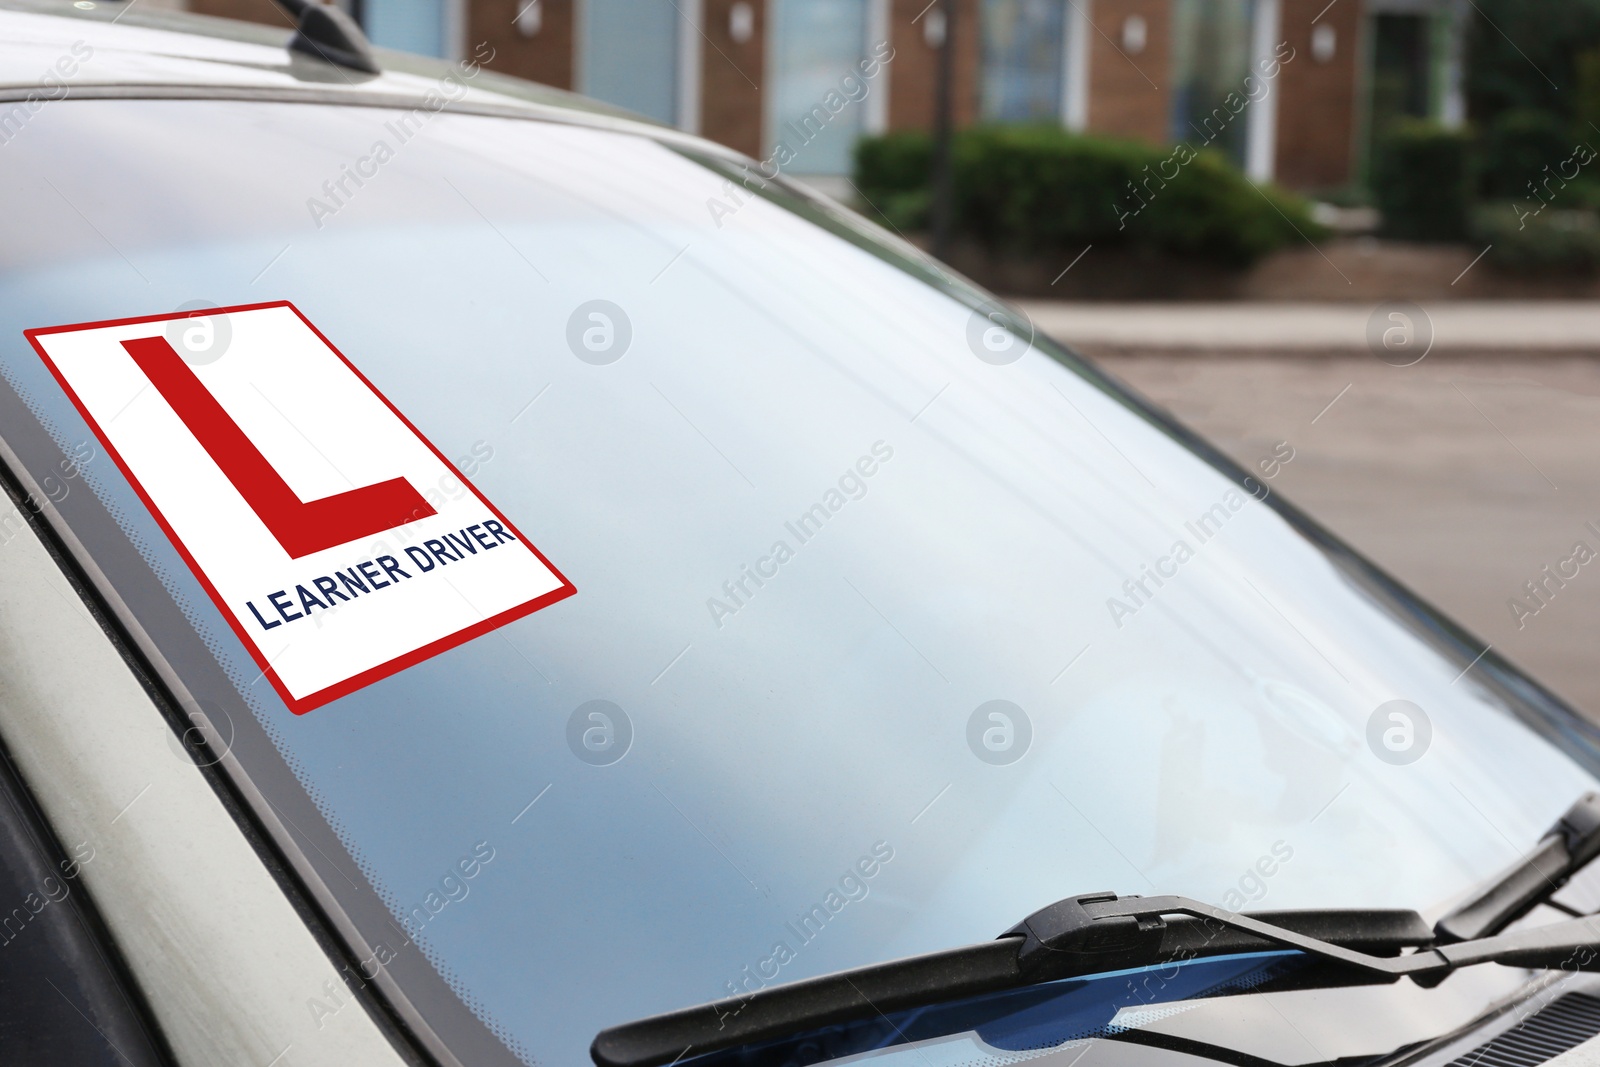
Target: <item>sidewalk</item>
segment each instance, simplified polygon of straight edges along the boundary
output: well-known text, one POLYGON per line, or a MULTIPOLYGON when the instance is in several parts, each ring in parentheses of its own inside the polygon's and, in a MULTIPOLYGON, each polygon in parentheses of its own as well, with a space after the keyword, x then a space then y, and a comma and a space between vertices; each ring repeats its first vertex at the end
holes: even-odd
MULTIPOLYGON (((1092 356, 1205 355, 1324 357, 1369 354, 1368 327, 1380 305, 1320 303, 1077 303, 1018 300, 1039 330, 1092 356)), ((1431 323, 1433 339, 1430 357, 1600 357, 1600 301, 1453 301, 1422 305, 1423 318, 1413 324, 1416 341, 1423 341, 1431 323)), ((1375 337, 1396 324, 1385 313, 1380 315, 1375 337)))

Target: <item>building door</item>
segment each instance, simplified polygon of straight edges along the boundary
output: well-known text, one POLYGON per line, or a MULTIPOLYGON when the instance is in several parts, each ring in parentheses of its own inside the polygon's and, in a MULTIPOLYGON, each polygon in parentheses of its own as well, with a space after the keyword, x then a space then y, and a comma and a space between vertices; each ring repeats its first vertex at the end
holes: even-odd
MULTIPOLYGON (((875 132, 868 120, 870 94, 881 94, 885 87, 864 82, 859 66, 868 53, 870 0, 771 0, 771 18, 766 136, 768 151, 786 173, 840 177, 850 173, 854 143, 865 132, 875 132)), ((887 80, 881 72, 876 81, 887 80)))
POLYGON ((1430 19, 1423 14, 1378 14, 1373 16, 1373 71, 1371 85, 1371 128, 1374 135, 1380 138, 1397 119, 1405 117, 1427 118, 1432 114, 1430 86, 1430 19))
POLYGON ((1467 116, 1464 89, 1464 38, 1470 7, 1437 0, 1369 0, 1365 5, 1369 20, 1369 74, 1362 174, 1368 182, 1374 157, 1397 121, 1407 118, 1428 118, 1452 127, 1461 125, 1467 116))

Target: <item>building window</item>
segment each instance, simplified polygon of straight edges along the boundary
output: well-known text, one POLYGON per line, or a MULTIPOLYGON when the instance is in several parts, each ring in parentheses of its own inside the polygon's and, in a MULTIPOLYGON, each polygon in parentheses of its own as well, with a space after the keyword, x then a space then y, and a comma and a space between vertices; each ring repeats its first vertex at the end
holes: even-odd
POLYGON ((984 120, 1004 122, 1057 122, 1063 119, 1067 25, 1065 0, 983 0, 981 8, 981 47, 982 51, 981 110, 984 120))
POLYGON ((358 18, 368 38, 377 46, 431 56, 445 57, 450 43, 446 22, 451 9, 445 0, 362 0, 357 7, 358 18))
POLYGON ((869 0, 772 0, 768 83, 767 146, 786 172, 811 175, 847 175, 851 170, 854 142, 865 132, 875 132, 869 120, 871 94, 883 94, 886 71, 869 83, 862 79, 860 65, 867 58, 870 9, 869 0))
POLYGON ((1208 147, 1222 151, 1239 166, 1245 165, 1249 125, 1247 98, 1252 85, 1245 84, 1250 73, 1254 4, 1251 0, 1174 0, 1172 7, 1173 90, 1172 95, 1172 138, 1196 148, 1208 147))
POLYGON ((579 92, 670 125, 686 124, 680 95, 683 31, 694 32, 673 0, 580 0, 577 50, 579 92))

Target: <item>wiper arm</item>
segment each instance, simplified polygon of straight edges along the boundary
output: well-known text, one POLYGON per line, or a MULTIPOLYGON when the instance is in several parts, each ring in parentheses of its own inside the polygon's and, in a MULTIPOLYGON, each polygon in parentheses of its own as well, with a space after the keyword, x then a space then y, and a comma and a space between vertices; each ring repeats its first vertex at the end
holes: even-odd
POLYGON ((1600 853, 1600 795, 1586 794, 1564 815, 1534 850, 1430 929, 1416 912, 1400 910, 1287 911, 1239 914, 1181 896, 1119 897, 1109 892, 1070 897, 1034 913, 994 941, 840 972, 624 1024, 599 1033, 590 1051, 599 1067, 660 1067, 681 1059, 889 1013, 1062 979, 1171 962, 1281 948, 1296 950, 1332 966, 1326 981, 1393 982, 1404 976, 1431 985, 1457 968, 1490 962, 1522 967, 1600 970, 1600 917, 1586 916, 1508 934, 1499 932, 1557 891, 1576 871, 1600 853))
POLYGON ((1540 903, 1546 903, 1577 871, 1600 854, 1600 793, 1585 794, 1566 812, 1531 851, 1485 885, 1436 924, 1435 933, 1441 942, 1465 941, 1498 933, 1540 903))

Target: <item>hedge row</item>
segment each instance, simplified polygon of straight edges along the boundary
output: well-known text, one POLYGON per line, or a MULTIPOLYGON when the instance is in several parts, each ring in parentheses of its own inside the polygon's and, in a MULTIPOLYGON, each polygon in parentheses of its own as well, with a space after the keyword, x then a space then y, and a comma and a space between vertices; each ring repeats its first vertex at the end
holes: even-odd
MULTIPOLYGON (((1183 146, 1160 148, 1139 142, 1067 133, 1055 127, 979 127, 956 133, 952 144, 955 233, 995 248, 1025 252, 1074 252, 1086 245, 1123 245, 1243 267, 1285 244, 1322 235, 1304 202, 1270 185, 1252 183, 1220 155, 1183 146)), ((854 182, 869 204, 900 230, 926 229, 930 204, 931 137, 920 132, 899 132, 858 142, 854 182)))
POLYGON ((1372 168, 1372 186, 1375 203, 1383 218, 1385 234, 1396 238, 1427 241, 1458 241, 1468 237, 1473 199, 1472 136, 1470 131, 1412 118, 1397 123, 1380 139, 1372 168))
POLYGON ((1380 139, 1372 170, 1373 193, 1388 237, 1427 241, 1472 241, 1485 245, 1490 264, 1510 273, 1560 275, 1600 273, 1600 181, 1595 153, 1587 142, 1576 141, 1554 117, 1523 111, 1508 111, 1494 118, 1480 137, 1469 130, 1413 119, 1398 123, 1380 139), (1475 196, 1479 190, 1489 198, 1480 204, 1475 196))

